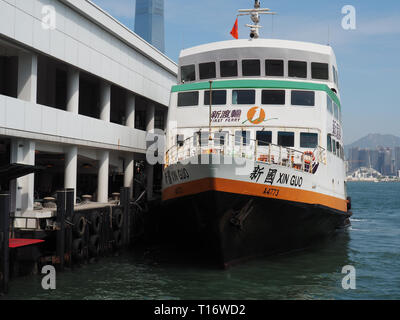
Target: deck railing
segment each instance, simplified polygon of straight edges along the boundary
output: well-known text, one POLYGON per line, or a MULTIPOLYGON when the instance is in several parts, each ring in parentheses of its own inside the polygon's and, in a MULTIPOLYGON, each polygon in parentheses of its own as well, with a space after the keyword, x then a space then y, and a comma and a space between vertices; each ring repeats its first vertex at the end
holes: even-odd
POLYGON ((216 133, 221 135, 215 138, 215 133, 211 136, 207 133, 200 135, 192 136, 175 145, 166 152, 165 167, 180 162, 186 161, 190 158, 201 155, 213 155, 228 156, 234 158, 240 158, 288 167, 307 172, 314 173, 321 162, 326 164, 326 150, 319 146, 311 150, 303 152, 293 148, 277 145, 263 141, 241 137, 226 133, 216 133))

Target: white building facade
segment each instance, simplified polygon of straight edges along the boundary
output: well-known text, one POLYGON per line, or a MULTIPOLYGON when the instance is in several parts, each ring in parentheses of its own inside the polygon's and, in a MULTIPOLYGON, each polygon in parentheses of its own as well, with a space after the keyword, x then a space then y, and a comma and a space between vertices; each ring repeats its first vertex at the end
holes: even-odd
MULTIPOLYGON (((43 170, 14 180, 8 185, 0 181, 2 191, 9 187, 11 194, 11 208, 17 217, 33 210, 35 200, 51 195, 60 188, 75 188, 78 197, 84 194, 92 194, 97 202, 106 203, 113 192, 118 192, 119 187, 124 186, 133 188, 135 161, 145 160, 146 146, 146 132, 156 128, 163 129, 169 102, 171 86, 176 83, 177 67, 174 62, 91 2, 86 0, 0 0, 0 167, 12 163, 42 166, 43 170)), ((153 167, 147 166, 148 184, 152 185, 153 167)))

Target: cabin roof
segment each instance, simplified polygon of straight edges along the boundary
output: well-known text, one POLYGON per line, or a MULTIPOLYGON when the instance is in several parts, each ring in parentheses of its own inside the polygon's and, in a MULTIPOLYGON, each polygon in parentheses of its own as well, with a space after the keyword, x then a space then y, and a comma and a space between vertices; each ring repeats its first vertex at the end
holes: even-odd
POLYGON ((232 40, 209 43, 205 44, 182 50, 180 56, 182 58, 193 55, 201 53, 221 50, 225 49, 248 48, 254 47, 255 48, 271 48, 290 49, 299 50, 334 56, 333 50, 330 46, 306 42, 272 39, 255 39, 251 40, 247 39, 240 39, 238 40, 232 40))

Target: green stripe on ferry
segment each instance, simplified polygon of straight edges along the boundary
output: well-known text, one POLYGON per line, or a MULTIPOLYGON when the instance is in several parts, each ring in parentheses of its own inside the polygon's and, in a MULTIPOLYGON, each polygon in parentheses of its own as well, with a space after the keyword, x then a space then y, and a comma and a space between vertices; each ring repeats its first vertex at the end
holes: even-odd
MULTIPOLYGON (((218 89, 247 88, 260 89, 264 88, 283 89, 308 90, 320 91, 324 91, 331 97, 333 101, 341 107, 340 102, 338 98, 334 93, 327 85, 323 84, 312 83, 292 81, 272 80, 227 80, 225 81, 213 81, 212 85, 212 89, 218 89)), ((209 82, 200 82, 198 83, 193 83, 178 85, 172 87, 172 92, 179 92, 197 90, 207 90, 211 87, 209 82)))

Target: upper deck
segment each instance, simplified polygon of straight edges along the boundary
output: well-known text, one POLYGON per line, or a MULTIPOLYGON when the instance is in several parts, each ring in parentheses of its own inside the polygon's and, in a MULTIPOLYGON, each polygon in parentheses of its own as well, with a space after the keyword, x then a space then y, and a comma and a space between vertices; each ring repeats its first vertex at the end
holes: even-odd
POLYGON ((336 92, 339 98, 338 76, 336 59, 333 49, 328 46, 304 42, 270 39, 256 39, 250 40, 243 39, 210 43, 183 50, 180 55, 178 80, 179 84, 184 84, 202 82, 213 80, 248 79, 268 79, 275 80, 282 79, 296 81, 323 83, 336 92))
POLYGON ((332 47, 317 44, 284 40, 254 39, 252 40, 236 40, 211 43, 183 50, 180 55, 178 77, 178 84, 172 88, 169 115, 170 124, 168 128, 167 139, 169 147, 177 145, 177 150, 186 145, 209 147, 209 137, 213 135, 219 141, 221 134, 224 135, 224 147, 237 148, 251 146, 259 151, 258 146, 268 144, 277 146, 280 154, 281 147, 294 148, 302 153, 320 147, 333 153, 339 160, 343 159, 342 144, 341 111, 336 58, 332 47), (205 141, 198 137, 204 135, 205 141), (228 137, 233 137, 233 141, 229 141, 228 137), (251 143, 252 139, 258 142, 251 143))

